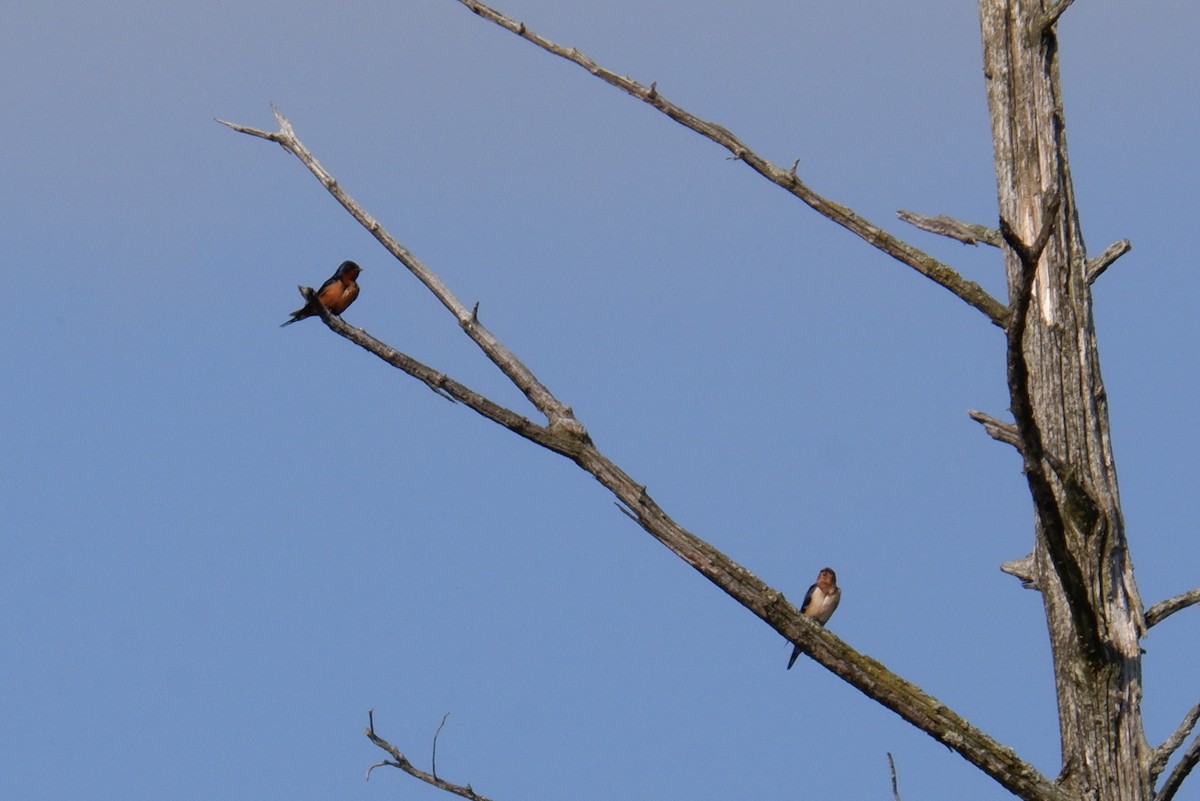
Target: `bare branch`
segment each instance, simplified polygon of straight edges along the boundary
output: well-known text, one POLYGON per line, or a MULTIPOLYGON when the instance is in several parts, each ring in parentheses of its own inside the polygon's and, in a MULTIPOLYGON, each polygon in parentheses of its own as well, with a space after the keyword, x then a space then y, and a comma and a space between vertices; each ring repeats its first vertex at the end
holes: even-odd
POLYGON ((280 129, 273 133, 217 119, 220 123, 242 133, 276 142, 299 159, 344 208, 429 289, 434 295, 455 317, 463 330, 547 418, 552 427, 574 428, 577 436, 586 437, 586 433, 576 421, 570 408, 559 402, 507 348, 502 345, 450 291, 437 276, 404 247, 354 201, 297 137, 291 124, 278 109, 271 107, 280 129))
POLYGON ((1020 452, 1022 445, 1020 436, 1015 425, 1003 422, 985 413, 975 410, 969 410, 968 415, 983 426, 985 432, 994 439, 1012 446, 1020 452))
POLYGON ((1149 770, 1152 782, 1161 774, 1170 758, 1183 743, 1200 719, 1200 702, 1188 712, 1175 731, 1157 748, 1153 750, 1149 770))
POLYGON ((977 245, 981 242, 994 247, 1000 247, 1003 240, 998 230, 979 224, 965 222, 942 215, 931 217, 914 212, 900 210, 897 214, 898 218, 922 230, 954 239, 965 244, 977 245))
POLYGON ((1184 781, 1200 760, 1200 737, 1196 737, 1192 742, 1180 761, 1171 772, 1156 796, 1154 801, 1171 801, 1184 781))
POLYGON ((431 772, 434 777, 437 778, 436 762, 437 744, 440 733, 444 726, 449 713, 447 711, 444 715, 434 735, 432 745, 431 768, 431 772))
POLYGON ((1085 280, 1090 285, 1114 262, 1121 256, 1130 251, 1132 247, 1130 240, 1122 239, 1112 244, 1098 256, 1088 260, 1085 269, 1085 280))
POLYGON ((439 394, 461 403, 486 418, 549 450, 572 458, 581 441, 574 436, 572 428, 558 429, 540 426, 511 410, 375 338, 362 329, 350 325, 323 307, 319 307, 322 319, 331 330, 425 384, 439 394))
MULTIPOLYGON (((1076 500, 1092 509, 1098 508, 1099 502, 1090 488, 1083 485, 1078 479, 1075 472, 1065 460, 1056 454, 1046 451, 1043 456, 1047 462, 1076 500)), ((1014 424, 1004 422, 977 410, 969 410, 967 415, 981 424, 988 435, 999 441, 1012 446, 1021 452, 1023 445, 1019 431, 1014 424)))
POLYGON ((608 70, 574 48, 567 48, 530 31, 524 23, 517 22, 477 0, 457 0, 478 15, 555 55, 572 62, 603 81, 647 103, 677 122, 728 150, 736 160, 742 161, 765 178, 792 194, 817 212, 861 237, 874 247, 928 277, 983 313, 998 327, 1005 328, 1009 314, 1008 309, 976 283, 964 279, 956 271, 863 218, 848 208, 817 194, 797 177, 794 163, 791 169, 780 168, 760 156, 724 127, 699 118, 663 97, 655 84, 646 87, 631 79, 608 70))
MULTIPOLYGON (((273 141, 281 141, 313 172, 346 209, 427 285, 457 315, 464 330, 505 372, 540 407, 547 406, 550 426, 539 426, 350 325, 318 304, 321 318, 329 328, 392 365, 521 436, 571 460, 611 491, 632 518, 648 533, 825 668, 971 762, 1014 794, 1028 801, 1065 801, 1066 794, 1037 770, 925 692, 849 646, 801 614, 786 598, 719 550, 679 525, 653 500, 644 487, 607 458, 595 446, 566 406, 562 406, 513 355, 473 320, 463 318, 471 314, 449 294, 437 276, 385 232, 379 224, 354 203, 290 132, 290 125, 277 113, 282 131, 274 133, 243 131, 273 141)), ((414 768, 400 752, 374 734, 373 727, 367 731, 373 742, 394 757, 389 763, 428 783, 469 798, 481 798, 468 787, 458 787, 414 768)))
POLYGON ((1153 605, 1145 614, 1146 627, 1150 628, 1176 612, 1200 602, 1200 587, 1153 605))
POLYGON ((372 766, 368 771, 368 779, 372 769, 385 765, 398 768, 411 776, 439 789, 475 801, 491 801, 487 797, 477 793, 468 785, 457 785, 439 778, 435 775, 416 768, 404 755, 400 750, 376 734, 373 722, 373 712, 369 712, 369 726, 365 729, 365 733, 372 742, 391 756, 392 760, 385 760, 372 766))

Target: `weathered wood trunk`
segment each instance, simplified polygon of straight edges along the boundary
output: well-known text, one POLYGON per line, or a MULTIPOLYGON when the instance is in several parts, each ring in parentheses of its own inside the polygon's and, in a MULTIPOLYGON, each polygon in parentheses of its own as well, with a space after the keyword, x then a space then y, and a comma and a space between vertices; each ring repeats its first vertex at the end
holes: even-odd
POLYGON ((985 72, 993 133, 1000 214, 1007 242, 1006 268, 1013 319, 1008 326, 1011 401, 1036 513, 1036 545, 1027 571, 1042 593, 1052 647, 1062 745, 1061 787, 1074 797, 1102 801, 1149 801, 1153 796, 1148 747, 1143 734, 1139 638, 1144 631, 1143 614, 1128 555, 1110 439, 1106 398, 1098 361, 1085 248, 1078 221, 1067 156, 1052 5, 1036 0, 980 0, 985 72))

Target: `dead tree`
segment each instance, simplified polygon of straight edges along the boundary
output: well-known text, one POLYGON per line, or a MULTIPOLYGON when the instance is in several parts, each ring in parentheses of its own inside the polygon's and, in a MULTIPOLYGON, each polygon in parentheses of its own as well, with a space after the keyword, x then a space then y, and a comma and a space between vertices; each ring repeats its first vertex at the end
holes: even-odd
MULTIPOLYGON (((944 264, 807 186, 796 171, 767 162, 727 129, 693 115, 648 86, 620 76, 573 49, 561 46, 476 0, 457 0, 478 15, 588 72, 719 145, 760 175, 883 252, 944 287, 982 314, 1005 335, 1011 422, 973 411, 987 434, 1019 451, 1036 516, 1032 552, 1002 568, 1042 594, 1051 639, 1062 747, 1062 772, 1051 779, 928 694, 801 616, 782 594, 672 519, 636 480, 600 452, 573 413, 449 291, 439 278, 356 203, 303 145, 286 119, 276 110, 279 130, 270 132, 224 122, 235 130, 276 142, 299 159, 338 201, 442 302, 465 332, 526 397, 544 420, 530 420, 321 310, 327 327, 432 388, 521 436, 576 463, 612 492, 627 515, 691 566, 831 672, 952 749, 1020 798, 1030 801, 1169 801, 1200 758, 1200 738, 1193 739, 1166 779, 1158 781, 1200 718, 1200 703, 1188 713, 1172 736, 1156 748, 1145 740, 1141 711, 1141 638, 1155 622, 1200 600, 1199 589, 1144 610, 1135 583, 1122 515, 1092 315, 1091 285, 1130 245, 1118 241, 1095 258, 1087 257, 1072 186, 1059 84, 1056 24, 1073 0, 979 0, 985 75, 993 136, 999 212, 996 227, 902 212, 901 218, 927 231, 999 249, 1006 269, 1008 297, 1003 303, 944 264)), ((367 735, 391 757, 384 762, 460 797, 483 798, 472 790, 419 770, 372 727, 367 735)))

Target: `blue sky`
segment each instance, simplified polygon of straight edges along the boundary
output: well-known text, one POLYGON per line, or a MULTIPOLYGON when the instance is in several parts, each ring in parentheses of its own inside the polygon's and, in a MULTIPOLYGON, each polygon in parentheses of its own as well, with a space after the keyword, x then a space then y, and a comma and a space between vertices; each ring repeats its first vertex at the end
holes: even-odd
MULTIPOLYGON (((310 321, 280 331, 302 284, 317 285, 345 258, 363 264, 362 294, 345 319, 504 403, 526 407, 441 308, 279 147, 225 130, 214 117, 271 128, 271 101, 348 191, 447 282, 586 424, 597 442, 680 521, 797 601, 822 565, 836 567, 846 595, 830 629, 912 680, 1053 776, 1058 770, 1057 724, 1041 602, 996 567, 1029 551, 1032 515, 1015 454, 984 436, 965 410, 1005 414, 1001 336, 978 312, 809 211, 691 132, 445 0, 334 3, 16 3, 0 25, 1 240, 7 287, 0 568, 0 797, 29 799, 441 798, 395 770, 364 771, 383 756, 361 734, 371 707, 379 731, 425 768, 439 721, 438 772, 494 798, 886 798, 890 750, 905 798, 1010 796, 961 760, 804 659, 785 672, 790 646, 634 527, 602 489, 571 465, 441 399, 310 321)), ((810 184, 1002 294, 999 255, 931 237, 894 220, 899 208, 995 224, 995 198, 975 9, 971 3, 511 1, 499 9, 733 131, 769 160, 792 163, 810 184)), ((1093 253, 1126 236, 1135 248, 1097 282, 1095 310, 1132 554, 1146 604, 1200 585, 1192 514, 1197 438, 1195 211, 1199 7, 1182 1, 1143 6, 1092 0, 1073 5, 1060 25, 1068 134, 1085 236, 1093 253)), ((1159 743, 1194 702, 1198 615, 1187 611, 1155 628, 1144 645, 1149 740, 1159 743)))

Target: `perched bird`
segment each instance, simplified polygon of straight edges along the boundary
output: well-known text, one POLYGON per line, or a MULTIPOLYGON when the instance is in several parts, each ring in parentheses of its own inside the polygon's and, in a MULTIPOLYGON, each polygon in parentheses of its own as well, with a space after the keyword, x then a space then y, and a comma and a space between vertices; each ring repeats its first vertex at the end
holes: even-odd
MULTIPOLYGON (((841 592, 836 583, 836 574, 830 567, 825 567, 819 572, 816 582, 808 589, 801 606, 801 613, 824 626, 830 618, 840 602, 841 592)), ((796 645, 786 668, 791 669, 801 652, 801 647, 796 645)))
POLYGON ((284 327, 300 320, 319 314, 318 302, 331 312, 339 316, 352 304, 359 294, 359 287, 355 281, 362 270, 354 261, 344 261, 337 269, 332 277, 325 281, 305 306, 292 313, 292 317, 279 326, 284 327))

